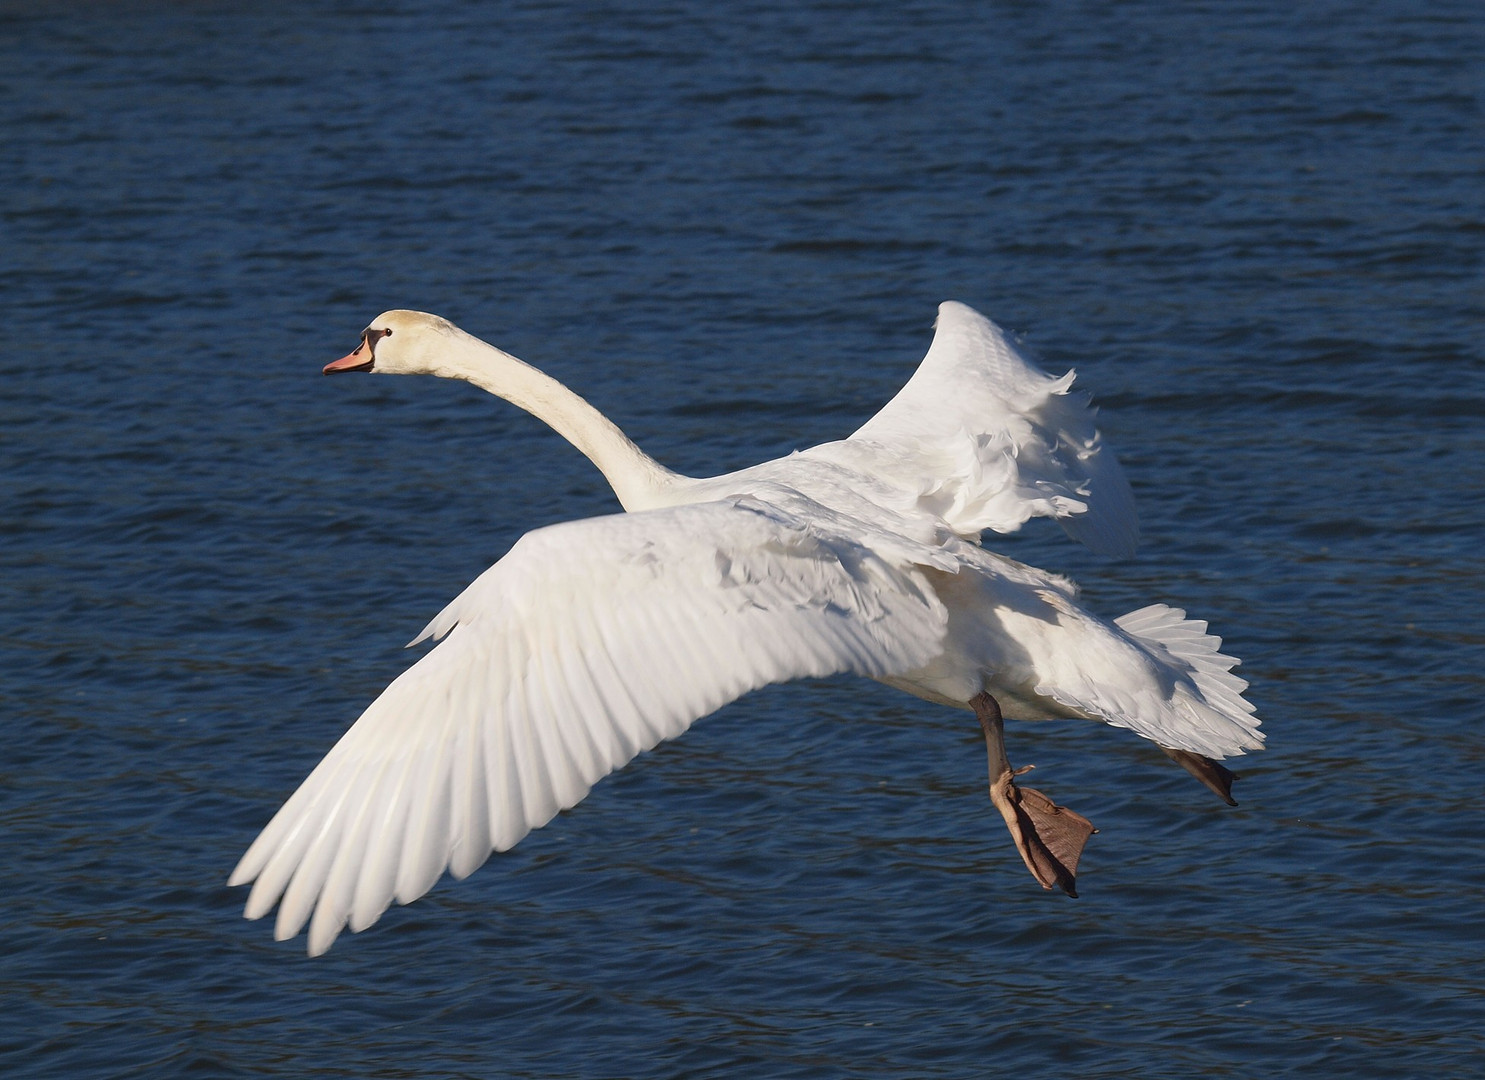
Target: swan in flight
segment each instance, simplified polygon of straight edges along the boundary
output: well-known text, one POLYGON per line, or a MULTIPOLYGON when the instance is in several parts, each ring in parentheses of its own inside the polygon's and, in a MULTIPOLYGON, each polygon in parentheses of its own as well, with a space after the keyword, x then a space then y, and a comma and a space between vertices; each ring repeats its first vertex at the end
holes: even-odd
POLYGON ((625 512, 534 529, 442 611, 415 640, 441 642, 395 680, 362 714, 257 837, 230 877, 231 885, 253 883, 244 914, 256 920, 277 905, 276 939, 292 938, 309 921, 308 953, 322 954, 346 925, 362 931, 395 900, 405 905, 427 892, 446 869, 459 879, 581 799, 600 778, 748 691, 783 681, 852 671, 936 703, 974 711, 987 744, 991 798, 1035 880, 1074 895, 1077 862, 1093 825, 1036 790, 1018 785, 1003 742, 1002 710, 1016 718, 1078 717, 1127 728, 1153 742, 1230 804, 1233 775, 1218 760, 1261 747, 1263 733, 1219 640, 1180 610, 1156 603, 1107 622, 1082 608, 1073 582, 983 549, 982 531, 1013 532, 1034 516, 1050 517, 1095 552, 1126 557, 1138 542, 1131 490, 1069 374, 1054 379, 1026 361, 997 326, 962 303, 941 304, 932 345, 917 372, 886 406, 851 436, 713 479, 678 475, 649 457, 585 400, 535 368, 428 313, 390 310, 370 323, 355 350, 323 371, 434 375, 471 382, 542 419, 585 454, 610 482, 625 512))

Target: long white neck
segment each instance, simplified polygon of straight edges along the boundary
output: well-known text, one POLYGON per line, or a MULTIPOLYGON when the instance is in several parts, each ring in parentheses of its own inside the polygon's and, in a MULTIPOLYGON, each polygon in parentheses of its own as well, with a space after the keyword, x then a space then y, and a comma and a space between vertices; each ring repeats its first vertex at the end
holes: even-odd
POLYGON ((589 458, 605 477, 627 512, 669 505, 668 493, 688 479, 664 467, 645 453, 614 424, 578 394, 536 368, 456 328, 456 335, 441 342, 432 364, 434 375, 465 380, 506 400, 542 420, 589 458))

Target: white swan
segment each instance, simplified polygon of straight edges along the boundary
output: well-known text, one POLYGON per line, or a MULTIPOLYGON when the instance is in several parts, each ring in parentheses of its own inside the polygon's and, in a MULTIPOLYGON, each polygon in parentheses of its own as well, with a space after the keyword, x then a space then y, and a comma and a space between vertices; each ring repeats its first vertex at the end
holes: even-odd
POLYGON ((310 920, 308 952, 323 953, 347 923, 356 932, 374 923, 394 899, 405 904, 424 894, 446 869, 460 878, 582 798, 598 779, 749 690, 785 680, 852 671, 932 701, 975 711, 986 737, 993 799, 1034 877, 1073 894, 1077 861, 1092 825, 1033 789, 1017 787, 1003 747, 1001 715, 1085 717, 1125 727, 1153 741, 1230 803, 1231 774, 1213 760, 1260 747, 1263 736, 1218 640, 1179 610, 1154 604, 1107 623, 1082 609, 1072 582, 982 549, 980 531, 1014 532, 1032 516, 1054 516, 1069 534, 1103 554, 1128 555, 1138 539, 1131 493, 1085 402, 1068 394, 1074 373, 1053 379, 1025 361, 998 328, 966 305, 942 304, 933 343, 917 373, 885 408, 850 437, 724 476, 701 480, 673 473, 643 453, 592 406, 548 376, 431 314, 392 310, 373 321, 355 351, 324 369, 454 377, 474 383, 545 420, 592 460, 614 488, 626 512, 531 531, 436 617, 416 640, 443 639, 373 702, 263 830, 231 875, 230 884, 254 883, 244 915, 258 919, 278 903, 277 939, 292 937, 310 920))

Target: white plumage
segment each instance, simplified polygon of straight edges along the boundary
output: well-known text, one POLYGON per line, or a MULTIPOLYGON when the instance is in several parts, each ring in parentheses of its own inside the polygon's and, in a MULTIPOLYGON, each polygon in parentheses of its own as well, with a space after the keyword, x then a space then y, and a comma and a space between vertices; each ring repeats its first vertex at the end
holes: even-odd
POLYGON ((255 882, 244 914, 258 919, 278 903, 277 938, 293 937, 309 920, 309 952, 324 952, 344 926, 364 930, 395 900, 407 904, 428 890, 446 868, 460 878, 582 798, 598 779, 743 693, 771 683, 849 671, 960 708, 989 692, 1014 716, 1080 716, 1127 728, 1173 751, 1215 759, 1260 747, 1263 735, 1218 640, 1178 610, 1155 604, 1108 623, 1082 610, 1071 582, 982 549, 980 531, 1014 532, 1032 516, 1048 516, 1096 551, 1126 556, 1138 541, 1130 488, 1082 400, 1068 394, 1072 373, 1055 380, 1026 362, 996 326, 963 304, 944 303, 930 352, 901 393, 853 436, 725 476, 694 480, 652 461, 586 402, 547 376, 430 314, 390 311, 372 322, 356 351, 325 369, 450 376, 473 382, 543 418, 587 454, 609 479, 627 512, 533 530, 450 604, 418 637, 442 640, 373 702, 263 830, 230 877, 232 884, 255 882))

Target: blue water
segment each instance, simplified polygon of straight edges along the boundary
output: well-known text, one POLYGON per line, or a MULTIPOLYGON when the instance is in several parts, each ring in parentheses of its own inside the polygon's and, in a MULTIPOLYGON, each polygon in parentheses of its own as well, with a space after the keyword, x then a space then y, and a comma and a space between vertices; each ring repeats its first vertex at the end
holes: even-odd
POLYGON ((1485 187, 1480 150, 1485 20, 1478 5, 1218 4, 478 4, 458 1, 108 4, 0 5, 0 287, 5 313, 0 373, 0 1069, 8 1077, 982 1077, 1397 1077, 1478 1075, 1485 1045, 1485 862, 1481 839, 1485 611, 1485 187), (1208 618, 1243 664, 1271 744, 1240 764, 1239 809, 1226 808, 1130 734, 1086 723, 1010 727, 1012 759, 1036 762, 1039 785, 1096 822, 1073 901, 1034 886, 984 795, 984 750, 973 720, 860 681, 805 682, 749 696, 636 762, 517 848, 314 959, 239 916, 245 892, 223 884, 240 852, 365 703, 410 660, 401 643, 529 527, 616 508, 592 466, 535 421, 463 384, 318 375, 381 309, 438 311, 575 386, 672 468, 714 473, 846 434, 893 394, 927 346, 935 303, 952 296, 1013 327, 1055 372, 1076 365, 1137 491, 1146 542, 1134 561, 1103 562, 1044 524, 996 546, 1077 579, 1108 616, 1158 599, 1208 618))

